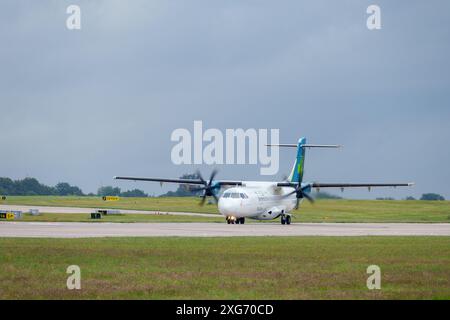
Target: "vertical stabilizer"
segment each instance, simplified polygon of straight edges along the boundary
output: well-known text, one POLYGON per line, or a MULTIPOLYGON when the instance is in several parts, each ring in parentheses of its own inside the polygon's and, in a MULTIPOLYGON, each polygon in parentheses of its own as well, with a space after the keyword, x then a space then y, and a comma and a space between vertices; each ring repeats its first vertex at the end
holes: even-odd
POLYGON ((301 137, 303 138, 300 138, 297 144, 297 152, 296 159, 290 174, 289 178, 288 178, 290 182, 297 182, 301 183, 303 178, 304 169, 305 151, 306 137, 301 137))

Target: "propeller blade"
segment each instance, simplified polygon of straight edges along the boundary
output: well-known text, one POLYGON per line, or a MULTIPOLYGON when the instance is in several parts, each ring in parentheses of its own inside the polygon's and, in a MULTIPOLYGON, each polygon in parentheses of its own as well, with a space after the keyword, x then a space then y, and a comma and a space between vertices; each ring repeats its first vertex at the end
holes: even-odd
POLYGON ((294 194, 298 191, 296 190, 295 190, 291 192, 282 196, 284 198, 286 198, 292 195, 293 194, 294 194))
POLYGON ((304 192, 303 195, 306 199, 312 203, 316 202, 315 201, 308 193, 304 192))
POLYGON ((217 204, 219 201, 219 200, 217 196, 213 193, 212 194, 212 195, 214 198, 217 204))
POLYGON ((200 203, 200 206, 204 206, 204 204, 206 200, 206 195, 204 195, 203 194, 202 199, 200 203))
POLYGON ((202 183, 206 185, 206 182, 203 178, 200 172, 200 171, 197 170, 196 173, 202 183))
POLYGON ((297 197, 296 202, 295 209, 297 210, 299 208, 300 198, 297 197))
POLYGON ((217 172, 217 171, 218 170, 214 169, 210 176, 209 182, 208 185, 211 186, 212 182, 213 181, 215 176, 216 176, 217 172))

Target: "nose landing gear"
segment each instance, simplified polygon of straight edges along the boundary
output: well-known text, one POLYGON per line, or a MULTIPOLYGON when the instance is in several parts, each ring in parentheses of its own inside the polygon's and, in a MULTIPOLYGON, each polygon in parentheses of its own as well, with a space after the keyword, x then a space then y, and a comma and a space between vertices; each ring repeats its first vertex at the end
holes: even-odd
POLYGON ((226 218, 227 224, 243 224, 245 223, 245 219, 244 217, 238 218, 232 217, 228 217, 226 218))

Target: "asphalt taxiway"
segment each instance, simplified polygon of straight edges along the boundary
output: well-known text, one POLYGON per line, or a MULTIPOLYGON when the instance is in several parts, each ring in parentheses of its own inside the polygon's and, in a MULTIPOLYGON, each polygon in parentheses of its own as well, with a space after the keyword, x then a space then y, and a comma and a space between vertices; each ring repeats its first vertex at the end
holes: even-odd
POLYGON ((66 238, 115 237, 220 237, 247 236, 450 236, 450 224, 442 223, 313 223, 296 223, 289 225, 283 225, 276 223, 248 223, 244 225, 229 225, 225 223, 113 223, 99 222, 95 223, 71 222, 15 222, 0 222, 0 237, 31 237, 66 238))

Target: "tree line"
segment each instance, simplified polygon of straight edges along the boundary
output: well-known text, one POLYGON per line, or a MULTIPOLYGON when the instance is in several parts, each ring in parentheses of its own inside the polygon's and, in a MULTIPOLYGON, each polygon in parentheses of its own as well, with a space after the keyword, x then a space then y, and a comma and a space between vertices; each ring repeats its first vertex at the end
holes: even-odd
POLYGON ((139 189, 135 189, 131 190, 123 191, 118 187, 107 186, 103 186, 98 189, 97 194, 99 196, 110 196, 131 197, 148 197, 148 194, 143 191, 139 189))
POLYGON ((0 177, 0 195, 8 196, 9 195, 24 196, 43 195, 66 196, 110 196, 133 197, 147 197, 148 195, 144 191, 137 189, 123 191, 119 188, 110 186, 100 187, 97 192, 97 194, 91 193, 85 194, 79 187, 71 185, 66 182, 61 182, 53 186, 48 186, 39 182, 36 178, 27 178, 16 180, 4 177, 0 177))

